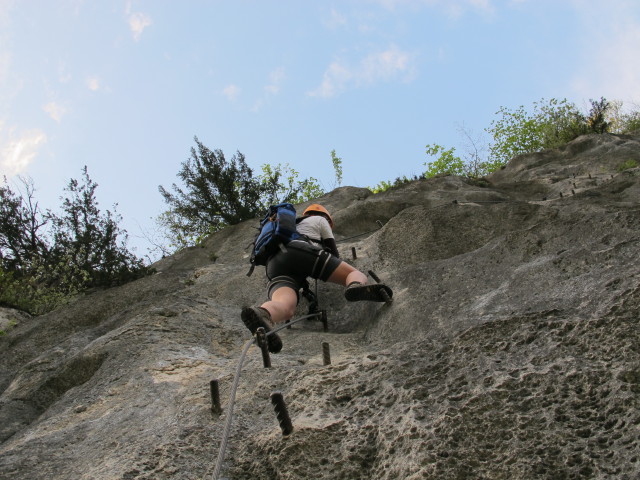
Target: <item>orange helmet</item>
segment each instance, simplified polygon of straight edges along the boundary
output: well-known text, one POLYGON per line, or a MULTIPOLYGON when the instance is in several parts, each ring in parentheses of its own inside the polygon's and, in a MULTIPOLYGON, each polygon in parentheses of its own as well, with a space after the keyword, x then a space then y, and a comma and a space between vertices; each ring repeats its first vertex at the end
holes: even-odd
POLYGON ((332 229, 334 225, 334 224, 333 220, 329 212, 326 208, 319 204, 312 204, 306 208, 303 213, 303 216, 310 214, 314 214, 310 212, 317 212, 325 215, 332 229))

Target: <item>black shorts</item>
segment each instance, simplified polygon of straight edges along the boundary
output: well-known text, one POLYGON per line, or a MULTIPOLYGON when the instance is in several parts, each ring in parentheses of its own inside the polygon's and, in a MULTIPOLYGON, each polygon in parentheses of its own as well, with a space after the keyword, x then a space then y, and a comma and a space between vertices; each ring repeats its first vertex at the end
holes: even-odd
POLYGON ((270 300, 273 292, 279 288, 285 286, 293 289, 298 293, 306 281, 307 277, 326 281, 343 261, 324 250, 319 246, 303 240, 292 240, 286 247, 286 251, 280 251, 268 260, 266 268, 266 275, 269 280, 268 289, 268 296, 270 300))

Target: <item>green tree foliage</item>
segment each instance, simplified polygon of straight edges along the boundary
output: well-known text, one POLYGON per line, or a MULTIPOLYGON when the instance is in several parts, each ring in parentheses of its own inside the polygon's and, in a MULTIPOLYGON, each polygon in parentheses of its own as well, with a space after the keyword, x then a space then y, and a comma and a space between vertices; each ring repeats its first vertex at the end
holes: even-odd
POLYGON ((428 168, 424 173, 422 177, 429 178, 439 175, 451 175, 466 176, 476 178, 487 174, 491 167, 490 163, 484 159, 484 155, 485 147, 482 139, 475 135, 462 125, 458 127, 458 131, 463 138, 463 145, 464 150, 463 157, 454 154, 455 148, 446 148, 437 144, 426 145, 426 154, 436 158, 434 161, 424 163, 428 168))
POLYGON ((395 188, 408 183, 419 180, 422 177, 414 175, 410 177, 405 176, 397 177, 393 182, 387 181, 380 181, 377 185, 372 187, 367 187, 371 192, 375 194, 383 192, 393 188, 395 188))
POLYGON ((62 216, 49 211, 43 214, 34 199, 33 182, 23 180, 23 192, 15 194, 6 182, 0 190, 0 304, 19 308, 33 314, 44 313, 69 300, 75 295, 92 287, 106 287, 120 284, 147 274, 148 270, 143 263, 126 249, 126 232, 119 229, 118 224, 120 217, 108 212, 101 214, 95 196, 97 184, 90 179, 85 166, 82 182, 72 179, 66 189, 67 196, 62 198, 62 216))
POLYGON ((436 144, 427 145, 426 150, 427 155, 437 157, 434 161, 425 163, 428 168, 424 175, 425 178, 430 178, 440 174, 451 175, 465 175, 466 171, 465 164, 459 156, 454 155, 455 148, 446 149, 443 146, 436 144))
POLYGON ((522 106, 513 111, 503 107, 496 113, 501 116, 492 122, 487 131, 493 137, 493 142, 490 148, 490 162, 495 168, 499 168, 516 155, 524 153, 530 153, 561 146, 583 134, 592 133, 602 134, 610 131, 611 125, 607 118, 612 104, 602 97, 600 100, 590 100, 591 106, 590 111, 585 115, 573 104, 564 99, 560 100, 554 99, 535 102, 532 113, 526 112, 522 106))
POLYGON ((622 101, 610 101, 606 119, 610 126, 610 132, 618 134, 625 134, 640 131, 640 108, 636 107, 630 109, 626 109, 622 101))
POLYGON ((127 233, 119 228, 120 216, 107 210, 104 214, 99 210, 95 192, 98 185, 89 177, 86 166, 82 170, 83 177, 81 182, 72 178, 65 190, 67 194, 62 203, 62 215, 58 216, 52 215, 54 246, 51 250, 52 257, 58 261, 63 261, 72 268, 86 275, 86 287, 101 287, 121 284, 139 277, 145 270, 143 263, 126 249, 127 233))
POLYGON ((261 208, 260 200, 262 193, 260 181, 254 177, 252 169, 246 164, 244 156, 239 152, 228 161, 221 150, 210 150, 195 137, 197 149, 192 146, 190 158, 181 164, 178 176, 185 185, 186 191, 174 184, 172 186, 173 194, 160 185, 159 190, 165 201, 176 215, 201 230, 203 225, 216 231, 228 224, 235 224, 257 215, 261 208))
POLYGON ((23 194, 17 194, 12 191, 5 177, 4 185, 0 187, 0 261, 2 266, 11 270, 21 270, 28 269, 35 258, 46 256, 48 252, 48 247, 42 232, 48 221, 41 211, 34 197, 35 189, 32 180, 20 178, 23 189, 23 194))
POLYGON ((169 206, 169 210, 160 215, 156 220, 169 243, 168 251, 174 251, 200 243, 206 236, 227 226, 261 216, 270 204, 283 202, 300 203, 322 195, 324 191, 313 177, 300 180, 298 172, 286 164, 273 166, 268 164, 262 166, 262 174, 256 176, 246 162, 244 156, 239 151, 230 160, 226 159, 222 150, 210 150, 195 137, 196 147, 192 147, 190 159, 182 163, 178 176, 185 186, 184 190, 175 184, 172 185, 173 193, 159 185, 159 190, 165 201, 169 206))
POLYGON ((561 100, 553 99, 548 101, 543 100, 534 103, 533 112, 529 113, 521 106, 514 110, 503 107, 496 113, 500 118, 491 122, 490 126, 486 131, 493 137, 493 142, 490 147, 490 163, 495 167, 499 167, 505 164, 512 158, 519 154, 536 152, 541 150, 560 146, 587 132, 586 122, 585 118, 574 105, 565 99, 561 100))
MULTIPOLYGON (((463 139, 464 153, 458 156, 454 147, 450 148, 434 143, 426 146, 426 154, 435 158, 431 161, 423 164, 428 167, 422 176, 428 178, 440 175, 457 175, 475 178, 484 176, 502 167, 516 155, 535 152, 564 145, 582 134, 595 133, 628 133, 640 131, 640 112, 639 108, 624 110, 622 102, 617 101, 611 102, 601 97, 599 100, 590 100, 591 107, 585 115, 573 104, 564 99, 541 100, 534 103, 532 112, 527 111, 523 105, 513 110, 502 106, 496 114, 498 116, 485 131, 491 135, 492 140, 487 148, 482 138, 474 136, 463 126, 458 129, 463 139)), ((369 188, 376 194, 400 184, 401 178, 393 182, 382 181, 377 186, 369 188)), ((620 168, 630 168, 625 164, 620 168)))
POLYGON ((461 175, 476 178, 486 175, 505 165, 512 158, 520 154, 531 153, 564 145, 582 134, 593 133, 603 134, 611 131, 614 125, 620 132, 633 128, 634 120, 640 117, 637 112, 628 114, 618 113, 622 104, 613 104, 602 97, 600 100, 592 100, 589 112, 583 115, 574 104, 564 99, 541 100, 534 103, 532 112, 526 111, 523 105, 513 110, 502 106, 496 114, 498 116, 485 131, 493 137, 488 149, 488 155, 484 155, 484 148, 480 139, 475 138, 464 128, 459 129, 465 141, 466 153, 462 158, 454 154, 455 148, 447 148, 437 144, 426 145, 426 154, 436 157, 434 161, 425 163, 428 167, 424 175, 428 178, 441 174, 461 175), (612 111, 617 112, 616 116, 612 118, 612 111))
POLYGON ((331 157, 335 175, 336 185, 339 186, 342 184, 343 175, 342 162, 342 158, 338 157, 336 153, 335 149, 331 151, 331 157))
POLYGON ((263 212, 271 205, 283 202, 296 203, 300 203, 322 195, 326 192, 319 186, 317 179, 311 177, 303 180, 299 180, 299 172, 292 168, 287 164, 284 165, 278 164, 274 167, 268 164, 261 166, 263 174, 258 177, 261 191, 259 212, 263 212))

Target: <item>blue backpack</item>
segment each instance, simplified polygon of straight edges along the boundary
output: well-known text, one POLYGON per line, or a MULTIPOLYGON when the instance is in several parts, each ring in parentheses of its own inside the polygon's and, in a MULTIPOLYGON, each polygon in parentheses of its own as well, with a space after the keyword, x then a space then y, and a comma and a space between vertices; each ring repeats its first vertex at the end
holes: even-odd
POLYGON ((256 265, 266 265, 268 259, 278 251, 278 249, 286 250, 284 246, 291 241, 301 237, 296 231, 296 214, 295 207, 289 203, 282 203, 270 206, 266 214, 260 223, 259 231, 253 243, 253 247, 250 259, 251 266, 247 276, 251 275, 256 265))

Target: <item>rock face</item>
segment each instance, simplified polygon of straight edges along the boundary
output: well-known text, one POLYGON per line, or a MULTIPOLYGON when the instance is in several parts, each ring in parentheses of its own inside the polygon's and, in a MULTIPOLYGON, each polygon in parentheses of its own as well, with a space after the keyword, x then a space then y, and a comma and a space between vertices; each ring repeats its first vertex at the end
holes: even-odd
MULTIPOLYGON (((221 478, 232 479, 606 479, 640 478, 640 167, 640 136, 593 135, 580 137, 561 149, 514 158, 506 168, 479 182, 449 176, 414 182, 378 195, 352 187, 339 188, 318 201, 333 212, 342 256, 363 271, 372 270, 394 289, 394 304, 347 304, 338 285, 318 284, 320 306, 328 312, 328 333, 319 321, 305 320, 282 332, 283 353, 271 356, 272 368, 264 369, 258 347, 250 346, 239 381, 221 478), (282 391, 295 430, 283 438, 269 398, 273 391, 282 391), (322 341, 330 344, 332 365, 323 365, 322 341)), ((261 270, 248 279, 246 250, 256 222, 245 222, 211 236, 203 247, 190 249, 157 263, 157 274, 127 285, 89 295, 45 317, 23 318, 0 338, 0 473, 2 479, 211 479, 230 410, 229 397, 241 352, 251 337, 239 320, 240 307, 263 302, 266 282, 261 270), (219 379, 223 413, 212 414, 209 380, 219 379)), ((304 300, 298 313, 307 313, 304 300)))

